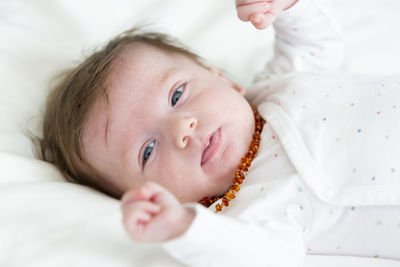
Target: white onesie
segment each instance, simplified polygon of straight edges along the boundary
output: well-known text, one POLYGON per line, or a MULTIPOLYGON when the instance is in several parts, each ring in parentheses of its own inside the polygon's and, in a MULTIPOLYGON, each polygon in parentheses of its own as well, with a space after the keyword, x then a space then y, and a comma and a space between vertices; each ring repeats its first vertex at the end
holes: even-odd
POLYGON ((258 77, 248 97, 250 102, 257 105, 259 113, 267 122, 262 133, 260 151, 255 159, 237 196, 221 214, 212 213, 216 203, 208 209, 196 204, 189 204, 196 212, 196 216, 192 224, 184 235, 163 244, 164 248, 176 259, 189 266, 302 266, 304 253, 349 255, 400 259, 400 76, 378 78, 355 75, 329 73, 340 64, 342 52, 340 29, 327 11, 323 2, 316 0, 300 0, 297 4, 280 16, 274 25, 276 32, 275 57, 258 77))

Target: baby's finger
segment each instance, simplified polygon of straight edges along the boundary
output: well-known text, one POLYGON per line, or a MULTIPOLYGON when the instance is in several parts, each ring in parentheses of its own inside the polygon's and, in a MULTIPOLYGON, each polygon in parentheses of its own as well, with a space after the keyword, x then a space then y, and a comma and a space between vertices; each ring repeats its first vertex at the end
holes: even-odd
POLYGON ((271 6, 270 2, 264 1, 260 1, 262 2, 258 2, 250 4, 244 4, 237 7, 237 14, 240 20, 245 21, 245 22, 249 21, 252 14, 257 13, 264 13, 268 12, 271 6))
POLYGON ((123 223, 127 231, 135 238, 138 233, 136 233, 151 220, 152 216, 144 211, 139 210, 131 214, 123 219, 123 223))
POLYGON ((138 188, 127 191, 123 196, 121 200, 122 203, 130 202, 140 200, 149 200, 153 197, 155 193, 159 191, 159 185, 155 183, 151 182, 147 182, 138 188))
POLYGON ((139 226, 143 226, 150 222, 154 216, 161 210, 160 206, 150 202, 139 202, 122 207, 123 213, 123 223, 126 229, 131 233, 138 230, 139 226))
POLYGON ((276 17, 273 13, 269 12, 263 13, 265 14, 259 13, 253 14, 250 18, 250 20, 254 27, 261 30, 266 28, 269 26, 275 21, 276 17))
POLYGON ((147 182, 139 188, 134 190, 128 191, 122 198, 122 203, 128 203, 140 200, 145 200, 153 202, 159 204, 163 206, 171 204, 175 204, 179 203, 173 195, 162 186, 154 182, 147 182))
POLYGON ((139 210, 142 210, 152 215, 159 213, 161 209, 160 205, 147 201, 137 201, 135 202, 127 202, 122 204, 121 207, 124 216, 126 216, 139 210))
POLYGON ((128 203, 128 202, 132 202, 138 199, 138 196, 137 196, 140 189, 141 188, 136 188, 138 189, 132 189, 124 193, 124 194, 121 199, 121 204, 124 205, 128 203))

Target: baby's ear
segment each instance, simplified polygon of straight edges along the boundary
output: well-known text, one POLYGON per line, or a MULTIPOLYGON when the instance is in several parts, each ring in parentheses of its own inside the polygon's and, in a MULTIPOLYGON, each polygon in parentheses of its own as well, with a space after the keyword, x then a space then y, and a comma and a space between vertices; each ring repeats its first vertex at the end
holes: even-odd
POLYGON ((234 82, 228 77, 218 69, 214 67, 209 67, 209 70, 219 78, 225 83, 227 84, 238 92, 243 96, 246 94, 246 89, 243 87, 239 85, 234 82))

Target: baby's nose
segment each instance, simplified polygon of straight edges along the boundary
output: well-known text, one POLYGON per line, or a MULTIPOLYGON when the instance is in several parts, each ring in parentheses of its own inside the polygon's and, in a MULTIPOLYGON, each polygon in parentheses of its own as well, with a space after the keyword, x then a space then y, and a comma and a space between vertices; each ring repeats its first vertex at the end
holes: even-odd
POLYGON ((175 121, 174 129, 175 133, 175 142, 177 147, 181 149, 185 148, 188 144, 189 140, 193 135, 197 127, 198 123, 197 119, 194 117, 183 117, 185 118, 180 118, 175 121))

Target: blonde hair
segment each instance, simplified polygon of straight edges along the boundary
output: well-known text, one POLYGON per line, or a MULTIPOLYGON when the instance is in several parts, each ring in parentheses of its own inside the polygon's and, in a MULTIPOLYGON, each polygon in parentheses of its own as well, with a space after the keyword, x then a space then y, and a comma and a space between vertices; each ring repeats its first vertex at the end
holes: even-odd
POLYGON ((137 43, 148 45, 168 51, 182 54, 193 60, 204 67, 203 59, 191 52, 175 39, 165 34, 156 32, 147 32, 135 27, 117 36, 113 39, 100 50, 88 57, 74 69, 66 71, 57 85, 52 89, 47 98, 43 123, 43 137, 36 140, 40 144, 39 154, 40 158, 57 166, 67 181, 89 186, 114 197, 119 198, 123 193, 94 169, 82 156, 82 130, 90 112, 99 97, 104 97, 108 104, 108 83, 114 64, 121 52, 128 48, 134 49, 132 45, 137 43))

